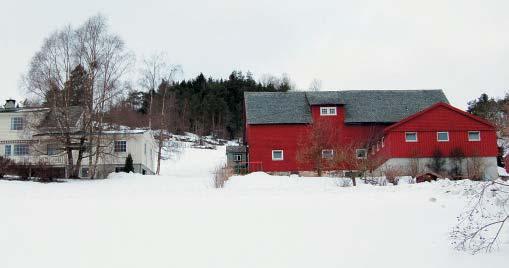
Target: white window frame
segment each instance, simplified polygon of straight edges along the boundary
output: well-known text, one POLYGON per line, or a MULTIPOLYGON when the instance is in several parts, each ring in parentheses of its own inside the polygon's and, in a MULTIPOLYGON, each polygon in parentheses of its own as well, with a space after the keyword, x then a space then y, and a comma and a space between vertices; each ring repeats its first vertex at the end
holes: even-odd
POLYGON ((450 138, 449 136, 449 132, 445 131, 441 131, 437 132, 437 142, 449 142, 450 138), (445 133, 447 134, 447 140, 440 140, 439 137, 440 134, 442 134, 445 133))
POLYGON ((467 136, 468 134, 468 141, 472 141, 474 142, 481 141, 481 132, 479 131, 468 131, 467 136), (470 139, 470 133, 478 133, 478 139, 470 139))
POLYGON ((367 150, 365 149, 356 149, 356 158, 359 159, 367 159, 367 150), (364 157, 359 157, 359 152, 362 151, 363 151, 364 157))
POLYGON ((233 155, 234 157, 234 162, 242 162, 242 154, 235 154, 233 155))
POLYGON ((24 118, 19 116, 14 116, 16 117, 11 117, 11 119, 10 124, 11 122, 10 130, 17 131, 23 130, 24 128, 24 118), (19 122, 15 122, 15 121, 19 119, 19 122))
POLYGON ((280 161, 284 160, 284 150, 283 150, 277 149, 279 150, 272 150, 272 160, 275 161, 280 161), (281 158, 275 158, 274 155, 275 152, 281 152, 281 158))
POLYGON ((408 142, 418 142, 418 133, 416 132, 405 132, 405 141, 408 142), (408 134, 415 134, 415 138, 417 139, 414 140, 408 140, 407 137, 408 134))
POLYGON ((322 159, 332 159, 334 156, 334 150, 332 149, 324 149, 321 151, 321 155, 322 159), (325 156, 325 155, 323 154, 327 152, 330 152, 330 157, 325 156))
POLYGON ((337 114, 337 107, 327 106, 328 107, 323 106, 325 107, 320 107, 320 116, 336 116, 337 114))
POLYGON ((126 153, 128 148, 126 147, 128 147, 127 142, 126 140, 115 140, 114 143, 114 152, 117 153, 126 153), (119 142, 125 142, 125 151, 121 151, 117 150, 117 143, 121 143, 119 142))
POLYGON ((384 148, 385 144, 384 137, 382 137, 381 140, 381 147, 384 148))

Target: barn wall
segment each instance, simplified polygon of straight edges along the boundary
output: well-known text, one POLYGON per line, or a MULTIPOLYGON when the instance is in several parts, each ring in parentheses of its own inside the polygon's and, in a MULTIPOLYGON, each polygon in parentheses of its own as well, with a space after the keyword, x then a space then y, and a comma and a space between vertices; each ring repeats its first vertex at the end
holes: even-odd
POLYGON ((455 148, 459 148, 464 152, 466 156, 476 156, 485 157, 498 156, 496 131, 493 127, 478 121, 470 117, 443 106, 437 106, 436 108, 428 111, 396 127, 390 129, 386 134, 385 139, 390 146, 391 150, 390 157, 431 157, 436 149, 440 150, 444 156, 450 156, 451 151, 455 148), (405 132, 417 132, 418 138, 418 142, 405 142, 405 132), (481 141, 468 141, 468 131, 480 131, 481 141), (437 141, 437 132, 444 131, 449 132, 449 141, 441 142, 437 141))
MULTIPOLYGON (((304 171, 314 170, 311 163, 306 164, 298 163, 296 158, 298 150, 298 145, 305 143, 310 131, 311 125, 301 124, 275 124, 271 125, 246 125, 246 135, 249 147, 248 150, 251 171, 255 171, 259 169, 257 162, 262 162, 262 170, 272 172, 281 171, 281 172, 304 171), (284 160, 280 161, 272 161, 272 151, 277 149, 284 150, 284 160)), ((370 125, 350 125, 344 124, 345 111, 343 106, 337 106, 337 116, 320 116, 319 106, 311 106, 313 121, 323 120, 336 129, 338 134, 337 142, 341 144, 351 144, 356 148, 364 148, 366 142, 374 137, 380 137, 383 133, 383 129, 387 126, 382 124, 370 125)), ((322 105, 329 107, 334 105, 322 105)))

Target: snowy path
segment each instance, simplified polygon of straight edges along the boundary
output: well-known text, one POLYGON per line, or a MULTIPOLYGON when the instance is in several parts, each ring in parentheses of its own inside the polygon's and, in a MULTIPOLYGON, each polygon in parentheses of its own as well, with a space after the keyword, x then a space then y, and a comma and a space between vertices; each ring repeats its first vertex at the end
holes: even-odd
POLYGON ((188 149, 178 162, 166 161, 162 176, 147 176, 125 175, 102 181, 80 181, 58 184, 47 184, 0 181, 0 212, 3 216, 0 222, 0 267, 85 267, 90 268, 109 267, 233 267, 388 267, 393 268, 414 267, 504 267, 509 259, 509 242, 506 237, 501 251, 493 254, 473 256, 451 250, 448 241, 448 233, 463 205, 462 186, 447 182, 429 184, 376 187, 367 186, 340 188, 327 180, 264 176, 259 174, 234 178, 223 190, 210 189, 210 172, 217 163, 224 160, 224 146, 217 151, 188 149))

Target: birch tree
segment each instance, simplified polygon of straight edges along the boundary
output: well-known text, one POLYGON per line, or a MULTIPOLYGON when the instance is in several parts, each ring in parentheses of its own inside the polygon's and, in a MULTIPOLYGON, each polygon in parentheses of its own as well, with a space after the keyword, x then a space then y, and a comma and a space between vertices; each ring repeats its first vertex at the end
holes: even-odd
POLYGON ((103 124, 105 113, 122 91, 123 82, 126 74, 133 63, 134 57, 126 48, 121 38, 109 31, 106 18, 101 15, 90 17, 86 22, 76 29, 69 25, 60 30, 53 33, 46 39, 42 47, 32 59, 29 70, 25 78, 27 88, 29 92, 38 97, 47 101, 46 105, 51 108, 54 117, 57 124, 58 136, 63 142, 67 157, 68 173, 77 177, 83 158, 88 157, 92 179, 95 175, 96 169, 103 150, 102 138, 103 124), (81 82, 82 92, 80 97, 84 100, 79 104, 83 111, 78 129, 74 130, 75 124, 69 120, 71 116, 69 108, 76 103, 72 101, 72 90, 66 90, 72 72, 77 66, 81 66, 86 76, 81 82), (75 163, 73 157, 73 151, 79 152, 75 163))

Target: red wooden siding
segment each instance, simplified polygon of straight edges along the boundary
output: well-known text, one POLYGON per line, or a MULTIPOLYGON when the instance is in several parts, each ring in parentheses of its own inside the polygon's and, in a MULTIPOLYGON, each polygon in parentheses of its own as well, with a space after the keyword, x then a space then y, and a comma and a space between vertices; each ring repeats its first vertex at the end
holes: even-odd
MULTIPOLYGON (((373 146, 368 147, 368 157, 377 158, 377 161, 386 160, 392 158, 431 157, 435 149, 439 148, 444 156, 449 156, 453 148, 461 148, 466 156, 474 156, 493 157, 497 156, 497 140, 494 126, 487 122, 444 103, 438 103, 391 126, 380 124, 361 124, 357 125, 344 123, 345 111, 344 106, 337 106, 337 116, 320 116, 320 106, 311 106, 313 122, 320 120, 328 122, 337 129, 337 143, 345 145, 353 145, 357 148, 365 148, 370 141, 373 146), (437 131, 449 131, 449 142, 437 142, 437 131), (405 142, 405 132, 418 132, 418 142, 405 142), (480 131, 481 141, 468 141, 468 131, 480 131), (384 140, 383 147, 381 142, 382 136, 384 140)), ((303 142, 309 134, 311 125, 303 124, 275 124, 271 125, 246 125, 246 137, 249 147, 249 162, 261 162, 263 171, 295 171, 312 170, 312 163, 301 164, 297 162, 296 157, 299 144, 303 142), (284 150, 284 161, 272 161, 272 150, 284 150)), ((323 105, 323 107, 330 107, 335 105, 323 105)))
MULTIPOLYGON (((289 171, 312 170, 312 164, 303 164, 297 163, 296 158, 298 146, 308 134, 310 126, 305 124, 276 124, 272 125, 248 125, 246 128, 246 136, 249 140, 249 162, 257 162, 261 161, 263 164, 263 171, 289 171), (272 161, 272 150, 284 149, 284 161, 272 161)), ((343 144, 356 144, 361 149, 364 145, 365 141, 369 139, 373 136, 381 136, 386 125, 348 125, 344 124, 345 111, 343 106, 323 105, 323 107, 337 107, 337 116, 320 116, 320 106, 311 106, 313 121, 324 120, 328 122, 338 129, 339 135, 337 141, 343 144)))
POLYGON ((478 156, 489 157, 497 155, 497 141, 495 128, 482 120, 457 109, 447 104, 442 103, 433 106, 420 113, 403 120, 399 123, 387 128, 386 133, 386 141, 390 148, 390 157, 431 157, 436 148, 440 149, 444 156, 449 156, 452 149, 459 148, 464 152, 466 156, 478 156), (468 131, 480 131, 481 141, 468 141, 468 131), (417 132, 418 142, 405 142, 405 132, 417 132), (443 131, 449 132, 449 141, 443 142, 437 141, 437 132, 443 131))

